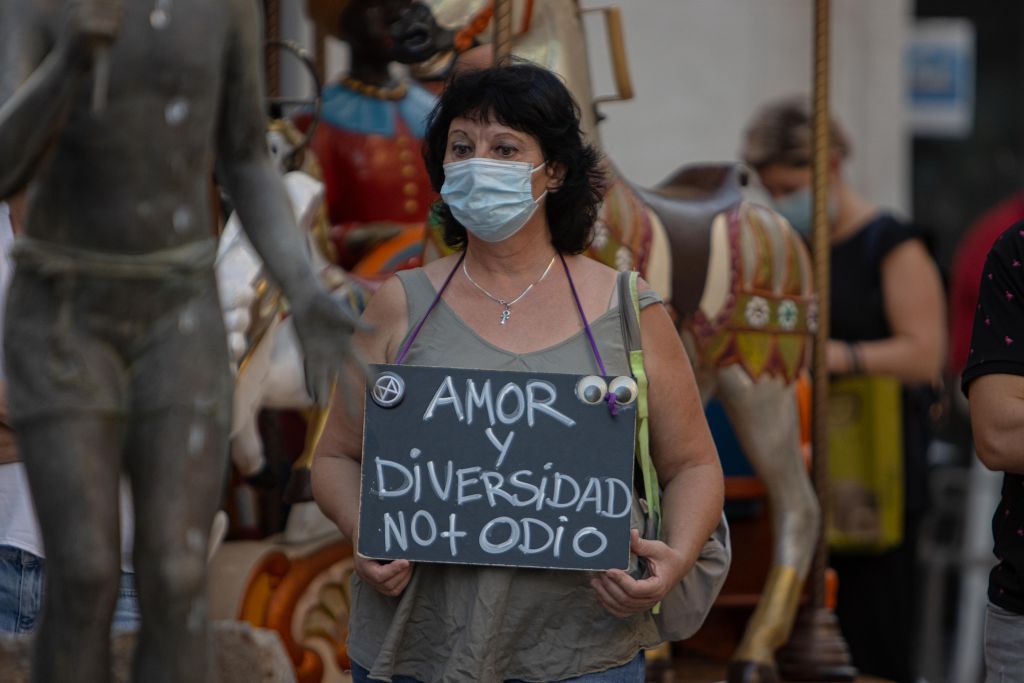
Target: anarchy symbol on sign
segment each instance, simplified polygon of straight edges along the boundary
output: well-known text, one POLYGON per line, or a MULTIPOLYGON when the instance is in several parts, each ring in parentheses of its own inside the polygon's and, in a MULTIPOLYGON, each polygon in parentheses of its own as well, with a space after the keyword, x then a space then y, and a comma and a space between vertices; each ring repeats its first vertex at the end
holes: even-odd
POLYGON ((395 406, 401 402, 404 397, 405 389, 404 380, 396 374, 391 372, 384 372, 376 379, 372 390, 371 395, 375 403, 384 408, 390 408, 395 406))

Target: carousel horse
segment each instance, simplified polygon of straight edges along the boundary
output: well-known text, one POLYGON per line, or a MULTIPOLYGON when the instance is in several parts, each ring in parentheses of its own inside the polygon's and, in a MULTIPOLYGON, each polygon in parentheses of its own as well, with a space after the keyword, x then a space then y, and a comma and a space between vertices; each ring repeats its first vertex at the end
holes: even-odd
MULTIPOLYGON (((773 561, 762 595, 729 668, 729 681, 777 680, 774 652, 788 640, 813 554, 819 529, 820 509, 806 470, 800 442, 800 425, 793 383, 807 367, 816 314, 809 254, 800 236, 776 213, 744 198, 745 171, 734 165, 713 165, 684 168, 650 191, 633 186, 609 164, 610 187, 596 227, 590 255, 620 270, 639 269, 674 311, 705 402, 714 395, 722 404, 746 454, 767 489, 774 535, 773 561)), ((512 53, 561 73, 583 110, 585 130, 593 143, 599 144, 590 85, 582 22, 577 0, 524 0, 513 4, 513 25, 518 27, 512 53)), ((439 24, 456 28, 478 16, 488 3, 477 0, 428 0, 439 24)), ((427 258, 440 248, 436 241, 427 248, 427 258)), ((621 53, 614 62, 622 68, 626 59, 621 53)), ((622 46, 621 36, 608 44, 622 46)))

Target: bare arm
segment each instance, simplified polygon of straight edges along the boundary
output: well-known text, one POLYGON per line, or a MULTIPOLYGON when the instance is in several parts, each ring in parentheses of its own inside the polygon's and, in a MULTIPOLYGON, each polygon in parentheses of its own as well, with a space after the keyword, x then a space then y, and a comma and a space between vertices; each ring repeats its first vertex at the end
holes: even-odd
POLYGON ((122 20, 120 2, 111 0, 72 1, 67 4, 67 24, 59 40, 51 35, 49 27, 60 23, 60 4, 51 0, 0 0, 0 160, 0 198, 9 197, 26 186, 53 139, 62 126, 72 101, 89 69, 89 41, 114 38, 122 20))
POLYGON ((7 203, 9 210, 12 230, 15 235, 20 234, 23 229, 25 212, 26 192, 20 192, 7 199, 7 203))
MULTIPOLYGON (((356 403, 358 410, 350 411, 338 402, 334 402, 323 434, 318 444, 313 461, 312 481, 314 497, 326 516, 334 522, 346 537, 354 539, 357 527, 359 488, 359 468, 362 457, 363 398, 365 393, 365 379, 361 376, 353 373, 342 380, 347 384, 346 388, 359 397, 356 403)), ((399 328, 404 332, 406 313, 406 300, 404 290, 397 278, 391 278, 371 297, 362 319, 373 327, 354 334, 353 344, 368 363, 388 363, 396 354, 393 341, 399 328)))
MULTIPOLYGON (((881 275, 885 313, 893 336, 886 339, 858 343, 862 364, 862 371, 866 373, 891 375, 906 383, 933 382, 940 374, 946 351, 946 306, 938 270, 923 244, 918 240, 908 240, 894 248, 884 259, 881 266, 881 275)), ((843 342, 830 342, 829 354, 829 370, 840 373, 853 371, 849 354, 843 342)))
MULTIPOLYGON (((353 372, 341 379, 357 397, 353 404, 359 406, 359 410, 349 410, 337 400, 333 403, 325 430, 317 446, 313 461, 312 480, 314 498, 322 511, 355 546, 357 541, 362 451, 363 406, 360 401, 365 394, 365 384, 362 376, 353 372)), ((397 278, 390 278, 371 299, 362 318, 373 328, 357 332, 352 342, 368 363, 386 363, 395 357, 397 341, 403 337, 407 326, 406 299, 403 287, 397 278)), ((363 580, 385 595, 399 595, 411 577, 412 564, 406 560, 384 563, 357 556, 356 569, 363 580)))
POLYGON ((1015 474, 1024 474, 1024 376, 1005 374, 992 374, 979 377, 971 382, 969 389, 970 415, 974 441, 978 456, 985 466, 994 471, 1002 471, 1015 474))
POLYGON ((651 442, 652 456, 664 491, 663 536, 668 545, 681 554, 684 561, 684 574, 694 564, 703 546, 718 524, 724 501, 724 479, 716 448, 709 430, 691 366, 678 334, 662 306, 650 306, 641 313, 645 366, 650 380, 651 442))
POLYGON ((634 550, 647 559, 653 577, 638 581, 618 570, 612 570, 596 578, 594 585, 605 606, 614 614, 622 616, 649 608, 682 579, 695 563, 704 545, 718 524, 724 501, 724 481, 715 446, 708 428, 691 366, 676 330, 663 306, 649 306, 641 312, 641 330, 646 371, 648 375, 652 457, 663 488, 663 542, 633 540, 634 550))

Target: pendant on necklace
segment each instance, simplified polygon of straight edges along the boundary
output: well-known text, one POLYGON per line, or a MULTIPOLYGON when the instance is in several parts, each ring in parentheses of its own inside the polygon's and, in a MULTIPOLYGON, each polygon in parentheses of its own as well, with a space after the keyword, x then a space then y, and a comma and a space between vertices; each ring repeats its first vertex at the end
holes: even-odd
POLYGON ((500 324, 505 325, 509 319, 511 314, 510 308, 506 303, 501 315, 500 324))

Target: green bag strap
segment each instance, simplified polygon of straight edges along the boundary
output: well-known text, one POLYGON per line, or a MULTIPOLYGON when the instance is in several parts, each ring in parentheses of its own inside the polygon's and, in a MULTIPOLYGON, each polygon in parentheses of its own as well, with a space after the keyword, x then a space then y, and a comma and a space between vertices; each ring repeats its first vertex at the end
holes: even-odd
POLYGON ((657 538, 660 534, 661 514, 659 485, 656 472, 650 454, 648 380, 644 366, 641 341, 639 315, 640 311, 638 292, 638 273, 634 271, 619 274, 619 295, 624 342, 628 353, 630 370, 638 386, 637 409, 636 457, 643 479, 644 495, 648 508, 648 516, 652 528, 646 529, 648 538, 657 538))

